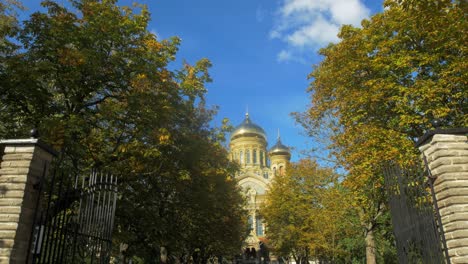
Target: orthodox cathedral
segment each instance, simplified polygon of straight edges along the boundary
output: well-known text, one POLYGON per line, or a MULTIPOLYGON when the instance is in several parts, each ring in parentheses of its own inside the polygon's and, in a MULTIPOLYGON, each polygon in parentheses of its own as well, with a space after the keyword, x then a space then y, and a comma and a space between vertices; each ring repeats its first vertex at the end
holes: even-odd
POLYGON ((250 233, 245 242, 244 257, 258 259, 260 256, 261 245, 265 242, 265 224, 262 217, 259 213, 260 206, 264 200, 266 191, 272 179, 276 176, 284 173, 286 165, 290 159, 291 155, 289 148, 281 143, 279 132, 276 144, 267 150, 268 141, 265 131, 259 126, 251 121, 248 113, 246 113, 244 121, 234 129, 230 137, 230 159, 237 162, 241 165, 241 169, 236 178, 247 197, 248 201, 247 207, 248 213, 248 222, 250 229, 250 233))

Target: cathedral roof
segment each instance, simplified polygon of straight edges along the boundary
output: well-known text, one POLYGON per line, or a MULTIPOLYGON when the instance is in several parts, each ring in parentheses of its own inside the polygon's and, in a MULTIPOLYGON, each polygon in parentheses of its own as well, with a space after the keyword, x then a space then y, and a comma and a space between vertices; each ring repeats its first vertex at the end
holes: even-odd
POLYGON ((265 131, 260 126, 256 124, 251 121, 248 113, 247 112, 244 121, 239 125, 235 128, 231 134, 231 140, 241 137, 246 136, 258 136, 264 139, 265 140, 267 140, 265 131))

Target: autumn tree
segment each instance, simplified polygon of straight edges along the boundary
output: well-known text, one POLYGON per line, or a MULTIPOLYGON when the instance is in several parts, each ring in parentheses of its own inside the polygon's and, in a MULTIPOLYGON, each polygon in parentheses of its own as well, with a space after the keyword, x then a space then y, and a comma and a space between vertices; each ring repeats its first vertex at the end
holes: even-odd
POLYGON ((10 38, 14 36, 19 27, 18 23, 17 12, 22 10, 24 8, 20 1, 14 0, 7 0, 0 2, 0 53, 3 57, 14 49, 15 45, 10 38))
POLYGON ((466 87, 467 74, 466 57, 467 30, 466 15, 466 2, 445 0, 429 1, 397 1, 387 0, 384 12, 374 15, 368 20, 362 20, 362 29, 344 25, 339 34, 340 42, 321 49, 320 54, 325 57, 320 64, 316 65, 309 77, 312 81, 309 89, 312 97, 311 108, 297 118, 312 135, 317 134, 325 122, 333 132, 331 148, 339 162, 350 172, 343 183, 351 189, 354 195, 354 205, 359 209, 362 226, 365 230, 367 246, 367 263, 375 263, 375 243, 374 234, 378 220, 385 211, 385 199, 382 188, 383 178, 378 169, 379 165, 391 160, 401 163, 412 161, 417 154, 414 145, 415 140, 436 125, 443 128, 468 126, 466 87))
POLYGON ((332 169, 321 168, 315 161, 305 159, 289 165, 285 175, 275 177, 267 194, 267 198, 262 210, 267 226, 267 235, 269 243, 276 255, 284 257, 292 256, 297 263, 307 263, 311 260, 331 261, 337 263, 348 258, 348 253, 339 241, 352 234, 356 234, 353 225, 353 212, 348 201, 347 191, 339 185, 338 176, 332 169))
POLYGON ((159 260, 161 249, 167 250, 172 258, 182 258, 197 253, 197 263, 207 262, 208 257, 225 254, 231 255, 241 245, 244 226, 242 209, 243 199, 231 177, 238 168, 227 159, 227 152, 222 146, 224 128, 212 128, 209 124, 217 110, 205 106, 205 83, 211 80, 207 69, 212 65, 208 59, 202 59, 191 65, 185 62, 181 69, 170 71, 167 67, 175 58, 180 40, 176 37, 161 41, 147 29, 150 16, 146 6, 119 7, 116 0, 71 0, 66 7, 54 1, 43 1, 44 12, 35 12, 15 31, 9 35, 14 41, 11 52, 2 54, 2 70, 0 74, 0 123, 8 129, 0 130, 0 138, 29 136, 28 131, 34 127, 39 129, 42 139, 61 152, 57 162, 63 167, 81 172, 93 167, 109 171, 119 177, 120 187, 114 241, 116 245, 128 244, 126 257, 137 257, 148 263, 159 260))
MULTIPOLYGON (((17 16, 17 11, 21 10, 23 7, 19 1, 11 0, 8 0, 0 2, 0 74, 5 71, 5 58, 11 55, 15 51, 17 47, 12 40, 12 38, 16 33, 19 28, 17 16)), ((0 94, 0 120, 7 119, 8 117, 12 118, 8 113, 8 108, 9 106, 3 103, 4 94, 0 94)), ((11 123, 0 123, 0 135, 5 134, 11 129, 11 123)), ((2 85, 2 81, 0 78, 0 85, 2 85)))

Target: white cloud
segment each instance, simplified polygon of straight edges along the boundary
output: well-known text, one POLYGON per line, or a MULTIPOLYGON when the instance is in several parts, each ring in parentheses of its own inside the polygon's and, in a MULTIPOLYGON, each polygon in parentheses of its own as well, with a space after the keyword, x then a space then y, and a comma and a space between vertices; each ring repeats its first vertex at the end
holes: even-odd
POLYGON ((285 50, 281 50, 277 57, 277 58, 279 62, 288 61, 292 59, 292 55, 291 52, 285 50))
POLYGON ((319 17, 312 23, 303 26, 290 34, 286 36, 286 40, 289 45, 296 47, 303 47, 311 45, 314 46, 316 45, 321 46, 325 45, 331 42, 337 42, 338 38, 336 34, 340 28, 336 25, 327 21, 321 17, 319 17))
POLYGON ((270 33, 270 38, 273 39, 277 39, 281 37, 281 35, 278 31, 274 30, 273 29, 270 33))
POLYGON ((302 58, 295 55, 289 50, 283 50, 279 52, 277 56, 277 61, 280 62, 286 62, 293 61, 298 62, 304 64, 306 64, 305 60, 302 58))
POLYGON ((362 0, 282 0, 279 8, 277 12, 276 25, 270 32, 270 38, 275 39, 279 39, 286 43, 286 49, 283 49, 278 55, 278 61, 286 61, 291 60, 295 57, 300 57, 301 53, 306 52, 315 51, 331 42, 336 43, 338 39, 337 35, 342 24, 360 25, 361 20, 369 16, 370 11, 362 2, 362 0))
POLYGON ((290 16, 295 14, 296 13, 305 13, 318 11, 322 11, 326 10, 328 1, 320 0, 285 0, 283 6, 280 10, 283 16, 290 16))
POLYGON ((355 26, 359 26, 362 19, 368 17, 371 11, 362 3, 358 0, 336 0, 331 2, 330 11, 333 21, 339 24, 351 24, 355 26))

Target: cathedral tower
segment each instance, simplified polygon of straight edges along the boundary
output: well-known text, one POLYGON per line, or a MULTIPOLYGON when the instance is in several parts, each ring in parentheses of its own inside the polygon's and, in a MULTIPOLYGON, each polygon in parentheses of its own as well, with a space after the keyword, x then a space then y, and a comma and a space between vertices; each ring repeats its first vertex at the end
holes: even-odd
POLYGON ((234 130, 231 135, 230 147, 231 153, 231 159, 236 161, 243 167, 251 167, 262 168, 266 166, 267 162, 266 148, 267 144, 265 131, 259 126, 255 124, 251 121, 248 113, 247 112, 244 121, 238 126, 234 130))
POLYGON ((272 146, 268 153, 270 158, 271 164, 270 166, 273 171, 273 175, 283 175, 286 167, 286 165, 289 161, 291 157, 290 151, 288 147, 282 144, 278 131, 278 136, 276 144, 272 146))
POLYGON ((280 175, 284 173, 285 168, 291 156, 289 148, 281 143, 279 136, 276 144, 267 152, 267 136, 263 128, 253 122, 247 112, 244 121, 233 130, 230 139, 230 159, 237 162, 241 167, 240 171, 236 176, 236 180, 241 187, 248 201, 246 208, 248 215, 248 221, 250 233, 245 242, 244 246, 244 250, 251 253, 244 254, 244 260, 252 258, 252 252, 259 252, 261 243, 265 243, 265 224, 259 211, 260 205, 264 202, 266 191, 268 190, 271 179, 276 175, 280 175))

